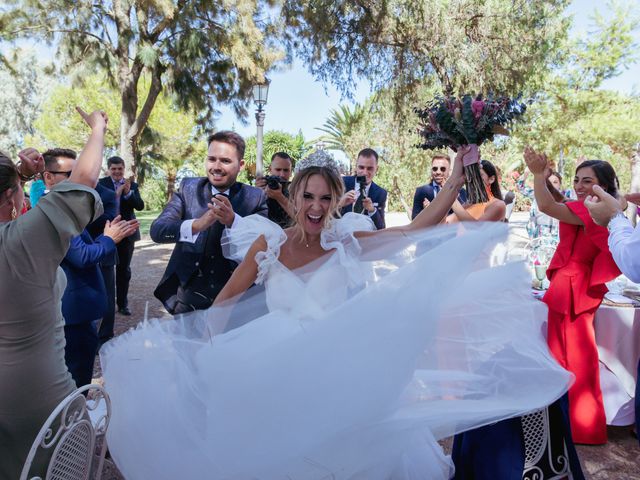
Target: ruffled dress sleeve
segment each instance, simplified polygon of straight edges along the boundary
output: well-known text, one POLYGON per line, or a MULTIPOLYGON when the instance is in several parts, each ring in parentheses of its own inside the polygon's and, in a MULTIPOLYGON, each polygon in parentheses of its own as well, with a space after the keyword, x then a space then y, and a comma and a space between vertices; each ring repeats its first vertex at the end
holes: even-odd
POLYGON ((270 268, 277 262, 282 244, 286 241, 287 237, 282 228, 270 220, 260 215, 255 214, 242 218, 232 229, 226 228, 222 234, 221 243, 223 255, 227 258, 239 263, 243 261, 252 245, 260 236, 264 236, 267 244, 267 250, 256 254, 255 260, 258 266, 258 275, 256 279, 256 284, 262 284, 270 268))
POLYGON ((14 220, 3 225, 0 235, 0 241, 2 256, 8 259, 7 264, 14 277, 30 283, 42 283, 50 286, 55 281, 57 268, 62 261, 68 249, 72 237, 80 234, 87 224, 103 213, 102 201, 96 191, 86 186, 66 181, 58 184, 46 195, 41 198, 36 207, 14 220))
POLYGON ((333 220, 328 228, 322 231, 321 236, 321 246, 326 250, 330 250, 335 249, 341 264, 346 268, 349 286, 356 286, 364 282, 364 276, 359 259, 362 249, 358 240, 355 236, 355 232, 366 231, 375 231, 376 227, 372 220, 367 216, 350 212, 347 212, 342 218, 333 220))
POLYGON ((609 232, 606 228, 595 224, 584 203, 576 201, 566 203, 567 207, 583 221, 585 231, 592 243, 596 245, 599 250, 599 254, 595 257, 593 265, 589 284, 591 288, 601 286, 620 275, 621 273, 613 258, 608 245, 609 232))

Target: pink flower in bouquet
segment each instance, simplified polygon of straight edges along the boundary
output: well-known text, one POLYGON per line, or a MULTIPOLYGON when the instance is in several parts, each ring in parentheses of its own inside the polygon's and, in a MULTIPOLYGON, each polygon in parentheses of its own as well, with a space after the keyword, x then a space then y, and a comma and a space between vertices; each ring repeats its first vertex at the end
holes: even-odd
POLYGON ((517 180, 520 176, 519 172, 515 171, 513 171, 511 175, 514 180, 517 180))
POLYGON ((485 103, 483 100, 474 100, 471 106, 474 117, 477 120, 481 117, 484 109, 485 103))

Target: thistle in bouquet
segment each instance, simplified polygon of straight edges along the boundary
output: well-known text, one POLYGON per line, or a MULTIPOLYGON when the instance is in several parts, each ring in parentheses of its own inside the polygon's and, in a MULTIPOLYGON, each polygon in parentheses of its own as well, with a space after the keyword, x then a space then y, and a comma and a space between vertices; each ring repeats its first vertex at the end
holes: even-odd
POLYGON ((480 155, 479 146, 487 140, 493 140, 495 134, 509 135, 507 127, 526 112, 526 103, 521 101, 520 95, 514 99, 503 96, 499 97, 467 94, 460 97, 437 97, 423 109, 414 109, 421 122, 418 131, 424 140, 418 147, 425 149, 433 149, 447 147, 457 152, 461 146, 470 146, 463 158, 468 198, 471 203, 481 203, 490 200, 480 174, 480 155))

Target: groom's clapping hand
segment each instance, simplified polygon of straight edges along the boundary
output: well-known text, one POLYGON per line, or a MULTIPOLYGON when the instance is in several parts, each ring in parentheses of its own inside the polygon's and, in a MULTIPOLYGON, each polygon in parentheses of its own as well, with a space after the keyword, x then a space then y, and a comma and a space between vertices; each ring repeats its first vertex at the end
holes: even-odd
POLYGON ((232 225, 235 217, 235 213, 233 212, 233 208, 228 198, 224 195, 217 195, 213 197, 212 202, 209 206, 209 210, 212 214, 215 219, 223 224, 228 227, 232 225))

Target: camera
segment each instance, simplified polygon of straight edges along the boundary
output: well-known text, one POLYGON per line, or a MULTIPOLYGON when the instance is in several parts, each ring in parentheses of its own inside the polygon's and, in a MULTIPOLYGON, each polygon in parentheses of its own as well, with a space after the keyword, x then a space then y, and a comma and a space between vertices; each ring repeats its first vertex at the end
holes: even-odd
POLYGON ((358 185, 359 190, 360 194, 353 207, 353 213, 363 213, 364 210, 363 203, 364 198, 366 198, 366 176, 362 175, 356 176, 355 181, 358 185))
POLYGON ((289 195, 288 194, 288 186, 290 182, 283 179, 282 177, 278 176, 267 175, 264 178, 268 187, 273 190, 279 189, 279 186, 282 186, 282 191, 285 196, 289 195))

